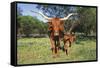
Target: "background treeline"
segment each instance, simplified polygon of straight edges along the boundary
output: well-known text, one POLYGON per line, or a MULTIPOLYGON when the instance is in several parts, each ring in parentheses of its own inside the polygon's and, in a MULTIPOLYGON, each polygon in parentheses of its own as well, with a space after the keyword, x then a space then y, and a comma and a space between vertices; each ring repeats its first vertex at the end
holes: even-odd
MULTIPOLYGON (((71 6, 67 7, 66 6, 62 6, 56 5, 58 6, 51 5, 53 6, 49 5, 37 5, 36 8, 40 10, 46 15, 49 17, 59 17, 61 18, 66 16, 70 13, 78 13, 78 15, 77 16, 73 16, 68 19, 67 21, 63 21, 65 22, 64 24, 65 30, 66 32, 70 30, 71 27, 72 29, 71 31, 78 34, 78 33, 86 36, 96 36, 96 26, 97 28, 96 23, 96 8, 94 7, 75 7, 71 6)), ((17 21, 18 19, 17 25, 18 23, 17 28, 18 28, 17 31, 17 36, 20 37, 37 37, 35 36, 43 37, 45 36, 46 37, 48 33, 48 26, 47 22, 44 22, 40 20, 35 17, 29 16, 30 15, 26 16, 25 16, 21 13, 23 13, 23 11, 19 6, 17 9, 17 21)))
POLYGON ((27 36, 25 37, 36 36, 42 36, 42 34, 46 34, 47 32, 47 24, 42 21, 40 21, 36 18, 31 16, 18 16, 17 20, 18 18, 18 27, 17 25, 18 31, 18 36, 21 36, 19 37, 24 36, 24 37, 27 36))

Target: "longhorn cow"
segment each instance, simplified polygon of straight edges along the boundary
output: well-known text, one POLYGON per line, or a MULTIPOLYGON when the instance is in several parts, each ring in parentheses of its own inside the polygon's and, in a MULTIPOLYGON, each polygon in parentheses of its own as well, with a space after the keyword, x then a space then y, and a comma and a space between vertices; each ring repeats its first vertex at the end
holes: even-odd
MULTIPOLYGON (((50 37, 51 46, 53 57, 55 57, 59 56, 60 42, 60 40, 63 36, 64 38, 64 23, 63 21, 68 19, 70 16, 78 14, 76 13, 71 13, 67 16, 63 18, 59 18, 57 17, 51 18, 45 15, 41 12, 30 11, 38 14, 39 14, 47 20, 48 20, 49 27, 48 27, 50 34, 49 38, 50 37)), ((64 50, 67 51, 67 47, 66 49, 67 46, 64 40, 64 50)), ((65 36, 65 37, 69 37, 67 36, 65 36)), ((66 40, 66 39, 65 38, 65 40, 66 40)))

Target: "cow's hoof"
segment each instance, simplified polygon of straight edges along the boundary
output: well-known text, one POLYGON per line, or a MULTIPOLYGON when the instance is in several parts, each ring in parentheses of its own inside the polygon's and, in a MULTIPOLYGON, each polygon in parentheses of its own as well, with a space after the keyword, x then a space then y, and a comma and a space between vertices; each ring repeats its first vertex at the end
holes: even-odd
POLYGON ((51 57, 55 58, 58 56, 54 55, 51 57))
POLYGON ((66 53, 67 56, 70 54, 66 53))
POLYGON ((71 45, 68 46, 71 47, 71 45))
POLYGON ((53 58, 56 58, 60 56, 59 54, 55 54, 57 55, 53 55, 53 58))

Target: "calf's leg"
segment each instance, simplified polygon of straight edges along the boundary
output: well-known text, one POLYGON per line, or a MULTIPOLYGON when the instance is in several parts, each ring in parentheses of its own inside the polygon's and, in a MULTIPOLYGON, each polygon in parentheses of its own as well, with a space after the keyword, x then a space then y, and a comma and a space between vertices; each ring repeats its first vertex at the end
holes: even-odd
POLYGON ((70 41, 69 42, 68 40, 64 42, 64 50, 66 55, 68 55, 69 51, 70 41))

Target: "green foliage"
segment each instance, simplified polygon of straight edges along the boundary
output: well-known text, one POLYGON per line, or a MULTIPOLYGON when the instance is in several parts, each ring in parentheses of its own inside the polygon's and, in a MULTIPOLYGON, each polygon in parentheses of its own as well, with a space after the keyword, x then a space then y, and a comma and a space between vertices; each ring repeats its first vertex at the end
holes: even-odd
MULTIPOLYGON (((85 40, 81 39, 77 41, 81 43, 73 43, 71 48, 70 49, 69 55, 68 56, 66 55, 65 54, 63 51, 60 51, 60 57, 54 58, 52 56, 52 51, 50 49, 50 42, 49 38, 23 38, 18 40, 17 51, 18 51, 17 54, 17 58, 18 62, 16 63, 21 64, 34 64, 43 63, 47 63, 62 62, 66 62, 79 61, 83 61, 96 60, 96 44, 95 39, 92 40, 86 39, 85 40)), ((62 43, 61 45, 63 45, 62 43)))
POLYGON ((96 23, 96 8, 84 7, 77 7, 76 10, 77 8, 76 12, 77 10, 78 16, 73 18, 78 18, 76 19, 70 19, 66 21, 65 22, 65 27, 66 31, 67 31, 71 30, 69 29, 72 28, 72 29, 72 32, 76 32, 83 33, 87 36, 88 35, 92 35, 96 36, 96 26, 97 28, 96 23), (74 28, 73 29, 72 26, 73 27, 74 24, 74 28))
POLYGON ((44 22, 40 21, 36 18, 34 18, 30 16, 18 16, 18 19, 17 17, 18 23, 17 21, 18 25, 19 26, 17 26, 19 31, 18 32, 18 33, 23 34, 25 34, 28 38, 30 34, 34 34, 39 33, 37 34, 46 33, 46 28, 47 30, 46 24, 44 22))
POLYGON ((96 8, 92 8, 84 7, 80 7, 79 9, 78 7, 78 11, 80 18, 79 16, 80 24, 80 28, 78 28, 82 30, 80 31, 84 33, 87 35, 92 33, 96 33, 96 8))

